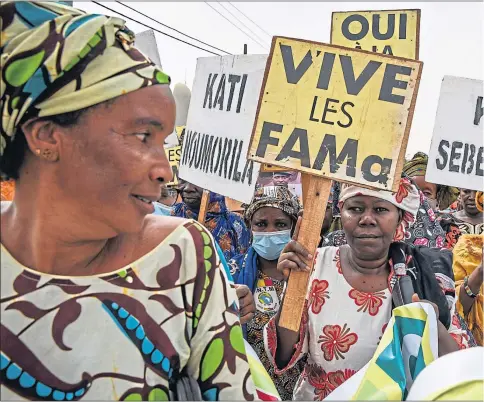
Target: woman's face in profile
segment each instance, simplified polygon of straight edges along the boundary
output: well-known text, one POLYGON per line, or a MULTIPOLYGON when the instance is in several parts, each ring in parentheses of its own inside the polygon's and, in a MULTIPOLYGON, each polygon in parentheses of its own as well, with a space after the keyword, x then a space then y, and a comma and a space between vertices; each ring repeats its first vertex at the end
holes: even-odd
POLYGON ((141 229, 145 216, 153 212, 152 202, 159 199, 163 183, 170 181, 172 177, 172 171, 165 153, 164 144, 166 137, 173 132, 175 119, 175 103, 168 85, 156 85, 143 88, 119 97, 112 102, 101 104, 87 111, 79 120, 78 124, 68 128, 58 128, 62 133, 59 143, 59 162, 56 174, 63 201, 75 203, 82 214, 87 227, 100 236, 114 236, 120 233, 136 232, 141 229))

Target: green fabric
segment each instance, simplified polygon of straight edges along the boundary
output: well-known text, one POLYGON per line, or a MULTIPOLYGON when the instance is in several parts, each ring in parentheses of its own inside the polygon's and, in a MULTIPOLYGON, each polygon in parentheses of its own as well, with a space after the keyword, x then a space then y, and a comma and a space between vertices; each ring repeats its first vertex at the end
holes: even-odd
MULTIPOLYGON (((408 161, 404 164, 403 171, 407 176, 412 177, 425 176, 427 168, 428 162, 428 157, 425 153, 421 152, 417 152, 412 159, 408 161)), ((437 185, 437 204, 440 210, 445 210, 457 199, 459 194, 459 190, 453 187, 446 186, 442 185, 437 185)))
POLYGON ((53 2, 36 3, 35 2, 3 2, 0 7, 1 23, 1 67, 2 73, 0 86, 2 118, 0 125, 0 158, 14 138, 18 125, 27 118, 51 116, 83 109, 150 85, 170 83, 170 78, 148 58, 133 47, 134 35, 121 19, 97 14, 89 14, 77 9, 53 2))

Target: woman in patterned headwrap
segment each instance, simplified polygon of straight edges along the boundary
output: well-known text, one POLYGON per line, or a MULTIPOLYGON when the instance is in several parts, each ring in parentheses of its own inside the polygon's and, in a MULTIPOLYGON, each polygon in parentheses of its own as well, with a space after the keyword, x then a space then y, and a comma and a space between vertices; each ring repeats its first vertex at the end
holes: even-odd
MULTIPOLYGON (((422 204, 427 201, 433 210, 429 212, 431 217, 427 225, 421 227, 430 226, 436 220, 445 233, 445 247, 451 249, 454 247, 461 233, 459 228, 455 221, 447 212, 459 197, 459 190, 456 188, 427 182, 425 178, 428 162, 428 156, 422 152, 417 152, 410 161, 406 162, 403 168, 403 173, 409 177, 418 187, 425 199, 422 199, 422 204)), ((411 236, 416 238, 415 234, 425 232, 417 227, 410 229, 411 236)), ((424 220, 428 220, 423 216, 424 220)))
POLYGON ((83 12, 57 3, 1 2, 1 72, 0 173, 15 180, 15 201, 1 204, 1 391, 2 399, 65 400, 164 400, 181 398, 178 386, 188 378, 195 380, 205 400, 251 400, 257 397, 245 351, 234 290, 230 284, 210 233, 194 221, 152 215, 152 202, 159 198, 161 187, 173 177, 163 146, 166 137, 172 133, 175 120, 175 105, 169 86, 170 78, 133 46, 134 35, 117 18, 83 12))
POLYGON ((234 258, 229 262, 235 283, 247 286, 254 295, 256 306, 256 311, 253 319, 249 321, 244 329, 248 342, 254 349, 272 378, 280 395, 283 400, 291 400, 296 381, 301 371, 300 367, 296 367, 284 375, 276 375, 272 366, 264 350, 263 331, 264 326, 278 311, 286 283, 282 274, 277 271, 277 260, 281 251, 290 239, 301 207, 297 198, 284 186, 271 186, 269 187, 260 187, 256 191, 251 204, 245 206, 244 218, 252 233, 252 242, 247 252, 234 258))
POLYGON ((450 205, 456 201, 459 195, 459 190, 452 187, 426 182, 425 178, 428 162, 428 156, 422 152, 417 152, 410 161, 406 162, 403 168, 404 173, 413 180, 413 181, 427 198, 435 211, 448 209, 450 205))
POLYGON ((279 325, 279 314, 275 315, 264 328, 265 349, 273 364, 277 375, 284 375, 303 359, 308 359, 294 392, 294 400, 321 400, 365 366, 374 355, 386 326, 391 317, 394 306, 426 299, 434 305, 437 315, 439 356, 467 346, 467 336, 455 318, 455 291, 452 276, 452 256, 450 251, 409 245, 400 241, 409 225, 414 221, 420 204, 420 198, 416 187, 407 179, 402 179, 397 193, 367 189, 352 185, 343 187, 339 199, 342 223, 348 244, 340 247, 320 247, 314 257, 296 240, 289 242, 279 257, 278 270, 286 276, 295 271, 308 271, 307 262, 314 258, 314 264, 310 279, 299 332, 290 331, 279 325))
MULTIPOLYGON (((421 190, 417 188, 419 196, 420 204, 417 210, 416 216, 414 221, 408 225, 404 236, 401 240, 408 244, 413 245, 442 248, 452 249, 456 242, 460 233, 456 225, 450 220, 446 225, 443 220, 438 218, 428 200, 421 190)), ((323 240, 322 246, 340 246, 346 244, 346 238, 344 230, 336 230, 328 234, 323 240)), ((403 172, 402 179, 408 180, 413 183, 403 172)))

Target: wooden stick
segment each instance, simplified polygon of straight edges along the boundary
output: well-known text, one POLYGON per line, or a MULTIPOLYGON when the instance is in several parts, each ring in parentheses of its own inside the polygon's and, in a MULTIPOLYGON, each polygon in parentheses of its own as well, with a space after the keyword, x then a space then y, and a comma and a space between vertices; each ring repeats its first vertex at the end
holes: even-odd
POLYGON ((208 207, 210 196, 210 192, 207 190, 203 190, 203 192, 201 200, 200 208, 198 216, 198 222, 204 225, 208 207))
POLYGON ((309 186, 310 179, 312 175, 305 173, 301 173, 302 196, 303 204, 303 209, 305 206, 307 197, 309 186))
MULTIPOLYGON (((319 242, 321 230, 326 210, 326 206, 330 195, 332 183, 330 179, 309 175, 306 196, 304 200, 304 213, 298 237, 298 242, 302 244, 314 256, 319 242)), ((280 317, 279 325, 285 328, 296 332, 299 331, 305 300, 308 288, 308 280, 311 272, 291 272, 288 280, 288 284, 280 317)), ((306 261, 312 271, 314 261, 306 261)))

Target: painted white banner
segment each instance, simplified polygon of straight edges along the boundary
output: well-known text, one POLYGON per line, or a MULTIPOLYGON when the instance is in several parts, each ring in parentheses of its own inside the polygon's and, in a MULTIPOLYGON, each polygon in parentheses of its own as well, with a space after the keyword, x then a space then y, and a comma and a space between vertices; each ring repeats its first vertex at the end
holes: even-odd
POLYGON ((197 59, 197 65, 188 114, 180 164, 179 177, 200 187, 242 202, 251 202, 260 168, 260 164, 246 159, 267 59, 267 55, 239 55, 230 56, 201 58, 197 59))
POLYGON ((483 81, 479 80, 449 76, 445 76, 442 82, 440 95, 433 134, 426 177, 426 181, 433 183, 446 185, 473 190, 483 190, 484 186, 484 161, 483 136, 484 122, 483 81))

